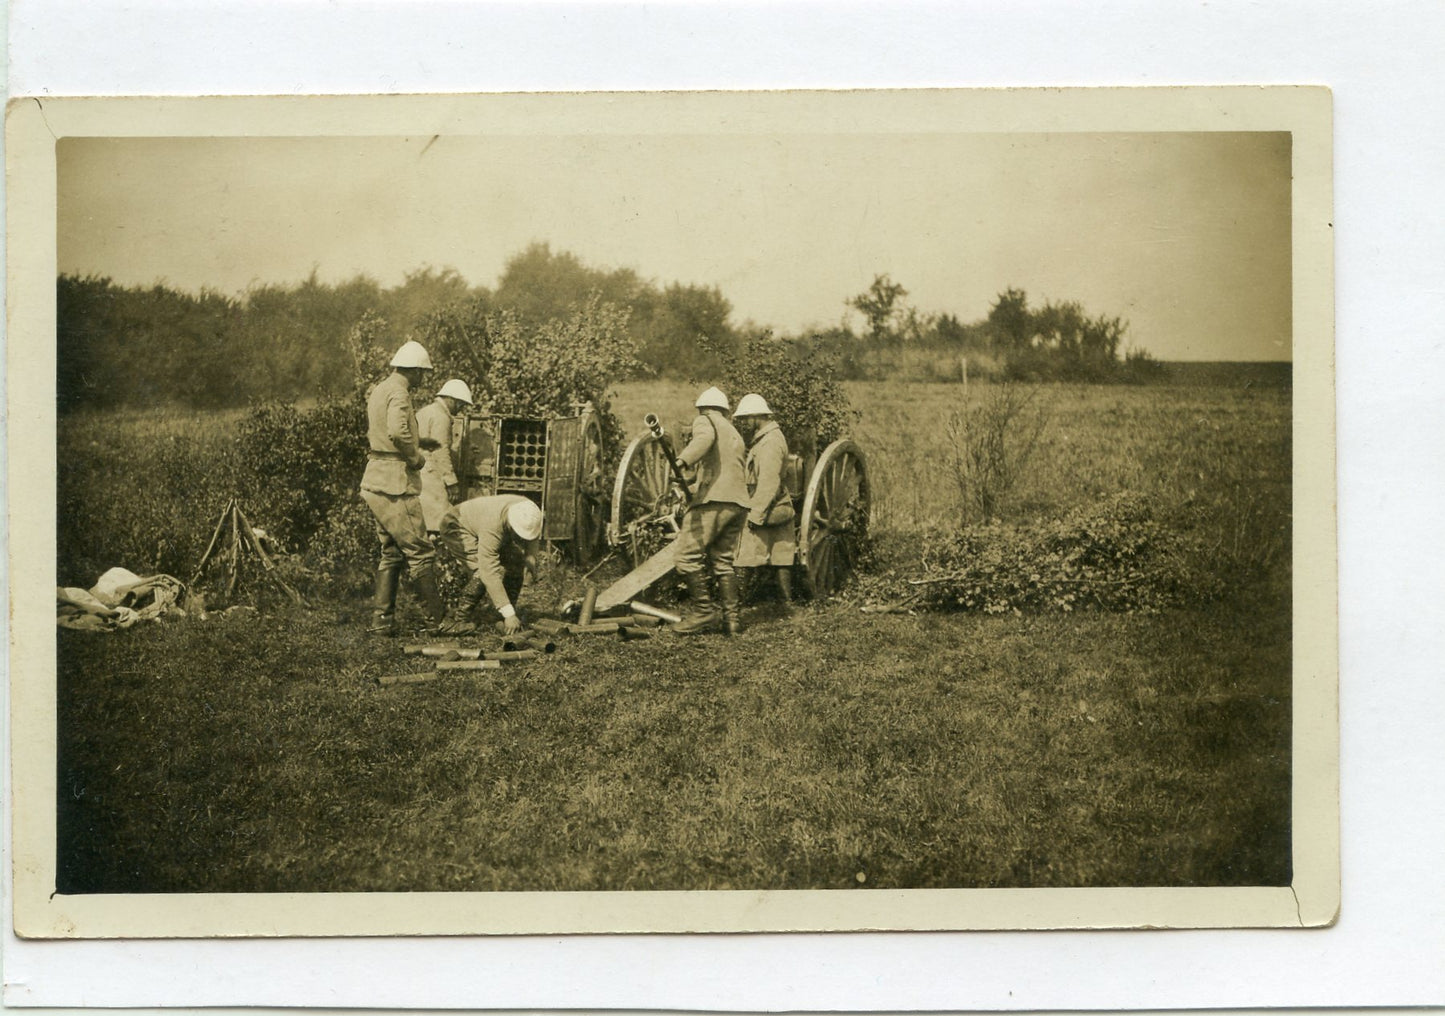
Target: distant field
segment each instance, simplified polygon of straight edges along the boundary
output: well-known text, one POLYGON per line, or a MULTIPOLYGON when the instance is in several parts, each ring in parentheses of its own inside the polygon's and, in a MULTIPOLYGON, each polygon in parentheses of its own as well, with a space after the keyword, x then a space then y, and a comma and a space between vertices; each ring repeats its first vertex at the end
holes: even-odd
MULTIPOLYGON (((360 598, 248 619, 167 622, 105 637, 60 631, 60 870, 66 891, 554 889, 1287 884, 1290 874, 1290 397, 1288 385, 1197 381, 1149 387, 1038 387, 1032 405, 1046 418, 1042 441, 1007 516, 1042 519, 1122 489, 1211 509, 1222 575, 1255 550, 1267 566, 1220 603, 1150 616, 1087 613, 1071 616, 866 615, 844 602, 810 606, 788 621, 761 605, 742 640, 574 642, 536 666, 383 691, 373 679, 412 666, 394 645, 365 641, 360 598)), ((228 465, 236 415, 129 413, 67 416, 59 425, 60 582, 87 585, 110 564, 188 575, 222 503, 235 491, 228 465)), ((907 570, 919 536, 962 518, 948 460, 947 418, 966 396, 961 384, 850 383, 875 491, 874 527, 885 538, 887 566, 907 570)), ((618 386, 614 407, 633 434, 649 410, 668 420, 691 417, 691 386, 646 381, 618 386)), ((558 565, 523 600, 542 611, 579 589, 577 576, 558 565)))
POLYGON ((1255 387, 1290 388, 1292 384, 1292 362, 1249 362, 1227 361, 1216 362, 1200 361, 1196 362, 1172 361, 1164 364, 1169 379, 1172 383, 1192 385, 1233 385, 1255 387))
MULTIPOLYGON (((1033 410, 1045 417, 1044 434, 1012 506, 1011 515, 1044 517, 1109 492, 1128 490, 1174 499, 1238 494, 1272 506, 1275 526, 1287 526, 1290 483, 1290 401, 1288 389, 1188 385, 1154 386, 1039 385, 1034 388, 1033 410)), ((909 382, 850 382, 844 385, 859 416, 850 433, 867 453, 875 497, 874 524, 883 531, 910 534, 961 522, 957 488, 950 473, 947 416, 960 409, 970 390, 958 384, 909 382)), ((613 408, 633 434, 641 433, 642 415, 656 411, 663 420, 691 419, 694 390, 677 382, 637 382, 618 386, 613 408)), ((973 384, 974 398, 986 398, 989 385, 973 384)))

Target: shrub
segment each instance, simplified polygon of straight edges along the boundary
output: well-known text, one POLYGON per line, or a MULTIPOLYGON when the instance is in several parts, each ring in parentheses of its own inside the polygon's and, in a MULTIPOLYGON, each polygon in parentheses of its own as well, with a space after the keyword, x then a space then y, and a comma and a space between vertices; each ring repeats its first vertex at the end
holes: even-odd
POLYGON ((808 348, 774 340, 767 334, 750 338, 739 353, 727 360, 722 379, 723 388, 735 402, 745 393, 756 392, 766 399, 787 439, 791 450, 806 457, 809 450, 818 451, 845 435, 858 414, 852 409, 846 392, 836 377, 833 360, 808 348))
POLYGON ((1167 374, 1166 367, 1146 350, 1132 348, 1127 351, 1120 376, 1125 382, 1138 384, 1162 381, 1167 374))
POLYGON ((1005 382, 987 387, 988 395, 979 399, 977 387, 967 388, 963 408, 951 413, 945 426, 950 452, 950 468, 959 492, 965 519, 976 517, 986 522, 994 518, 1026 469, 1047 424, 1048 415, 1034 404, 1039 390, 1005 382))
POLYGON ((1170 607, 1214 599, 1221 591, 1219 580, 1199 565, 1202 549, 1186 528, 1166 525, 1153 502, 1137 495, 1119 494, 1076 509, 1057 520, 1011 525, 997 523, 968 527, 925 541, 917 602, 929 607, 989 613, 1091 609, 1151 613, 1170 607))
MULTIPOLYGON (((388 372, 387 322, 368 313, 350 331, 347 343, 353 366, 352 391, 328 397, 311 410, 276 403, 256 405, 240 425, 239 458, 245 481, 244 502, 253 520, 265 525, 284 550, 299 553, 307 569, 334 586, 348 589, 361 585, 375 561, 374 522, 357 495, 366 460, 365 392, 388 372)), ((614 377, 637 369, 623 311, 594 299, 567 317, 527 329, 514 314, 488 312, 484 301, 464 301, 432 312, 418 335, 437 367, 426 386, 415 390, 413 402, 420 408, 450 376, 469 378, 478 406, 498 414, 529 417, 574 416, 582 402, 593 402, 604 430, 604 445, 619 457, 624 431, 612 412, 605 392, 614 377)))

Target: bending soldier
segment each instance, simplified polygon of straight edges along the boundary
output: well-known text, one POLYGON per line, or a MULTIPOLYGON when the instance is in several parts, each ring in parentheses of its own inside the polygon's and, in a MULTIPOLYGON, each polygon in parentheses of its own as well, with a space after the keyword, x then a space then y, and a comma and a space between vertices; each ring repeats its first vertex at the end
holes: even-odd
POLYGON ((506 633, 518 632, 523 626, 515 606, 522 590, 525 572, 537 578, 536 552, 543 529, 543 512, 534 502, 520 495, 496 495, 474 498, 452 507, 445 515, 441 524, 441 540, 448 553, 465 564, 471 577, 463 591, 461 602, 452 610, 442 631, 448 634, 469 634, 477 628, 471 617, 484 593, 502 616, 506 633))
POLYGON ((694 403, 699 412, 693 425, 691 441, 677 457, 683 468, 697 466, 697 485, 677 540, 676 570, 686 583, 690 594, 689 614, 671 630, 685 635, 716 630, 720 623, 726 635, 741 634, 737 578, 732 561, 746 516, 748 500, 745 476, 743 440, 727 417, 728 403, 725 394, 714 386, 704 391, 694 403), (710 578, 716 578, 722 609, 720 616, 711 596, 710 578))
POLYGON ((796 553, 795 511, 786 479, 789 450, 786 438, 773 416, 772 410, 761 395, 750 393, 740 399, 734 418, 740 432, 749 442, 746 464, 747 479, 750 496, 746 526, 742 534, 734 564, 740 568, 770 568, 776 576, 780 599, 786 608, 792 601, 792 567, 796 553))
POLYGON ((421 476, 421 501, 426 530, 430 535, 440 532, 442 518, 452 503, 458 500, 458 478, 455 472, 453 457, 453 430, 455 414, 464 406, 471 406, 473 402, 469 387, 460 379, 451 379, 444 384, 434 401, 416 413, 419 432, 419 443, 426 460, 421 476))
POLYGON ((420 500, 420 473, 425 461, 418 447, 418 430, 409 392, 432 367, 428 352, 416 341, 406 341, 390 361, 394 371, 369 392, 367 404, 369 457, 360 486, 360 496, 372 512, 381 549, 374 594, 372 619, 368 632, 386 635, 396 634, 395 605, 401 570, 405 565, 429 622, 434 625, 441 622, 445 608, 437 584, 434 547, 427 537, 420 500))

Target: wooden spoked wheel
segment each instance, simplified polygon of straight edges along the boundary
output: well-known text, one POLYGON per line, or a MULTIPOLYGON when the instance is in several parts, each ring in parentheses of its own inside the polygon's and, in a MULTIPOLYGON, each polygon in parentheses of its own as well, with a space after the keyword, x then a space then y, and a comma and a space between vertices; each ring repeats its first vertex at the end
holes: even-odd
POLYGON ((598 558, 605 546, 608 518, 608 485, 604 470, 603 440, 600 424, 594 415, 584 419, 578 465, 578 488, 574 535, 571 550, 572 559, 578 566, 588 566, 598 558))
POLYGON ((871 500, 866 461, 861 450, 851 440, 838 440, 826 448, 811 473, 804 500, 799 533, 799 558, 806 569, 813 597, 821 599, 833 595, 852 575, 859 565, 868 540, 871 500))
POLYGON ((676 530, 684 504, 675 490, 666 454, 661 445, 651 434, 645 434, 633 440, 623 454, 614 484, 607 538, 613 546, 624 546, 635 568, 659 549, 676 530))

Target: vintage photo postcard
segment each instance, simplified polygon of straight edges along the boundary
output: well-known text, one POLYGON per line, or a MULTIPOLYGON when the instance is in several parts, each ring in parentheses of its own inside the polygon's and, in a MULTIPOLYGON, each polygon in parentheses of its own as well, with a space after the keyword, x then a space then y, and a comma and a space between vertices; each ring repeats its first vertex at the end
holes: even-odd
POLYGON ((528 94, 472 96, 14 100, 7 111, 13 930, 26 938, 328 936, 1096 928, 1319 927, 1336 919, 1339 881, 1330 93, 1317 87, 528 94))

